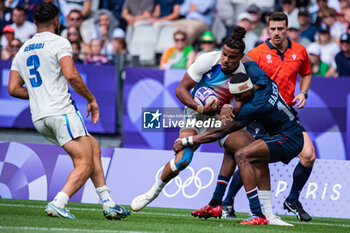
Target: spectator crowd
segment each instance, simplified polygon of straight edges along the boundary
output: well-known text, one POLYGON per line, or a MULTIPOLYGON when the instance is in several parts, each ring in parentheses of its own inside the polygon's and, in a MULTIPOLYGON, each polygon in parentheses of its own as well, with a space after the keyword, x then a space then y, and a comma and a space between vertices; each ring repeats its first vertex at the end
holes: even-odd
POLYGON ((266 24, 269 16, 276 11, 283 11, 288 17, 289 24, 288 35, 289 39, 304 46, 309 54, 313 75, 324 77, 350 77, 350 0, 272 0, 260 1, 256 0, 246 1, 217 0, 79 0, 0 0, 1 60, 11 60, 24 42, 36 33, 36 26, 33 22, 32 14, 35 5, 43 1, 55 3, 60 9, 60 19, 61 27, 56 32, 69 40, 72 45, 74 62, 79 63, 101 65, 114 64, 119 54, 130 60, 133 56, 139 57, 141 64, 167 69, 172 68, 187 69, 201 53, 219 50, 223 42, 231 33, 234 25, 238 25, 246 29, 247 33, 244 40, 246 45, 246 52, 269 39, 269 35, 266 24))

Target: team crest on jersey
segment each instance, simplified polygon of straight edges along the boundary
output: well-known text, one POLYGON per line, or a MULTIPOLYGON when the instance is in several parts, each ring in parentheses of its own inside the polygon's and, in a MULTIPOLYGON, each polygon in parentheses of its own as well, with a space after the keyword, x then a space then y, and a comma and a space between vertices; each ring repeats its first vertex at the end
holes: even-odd
POLYGON ((266 55, 267 61, 267 63, 272 63, 271 57, 272 58, 271 54, 267 54, 269 55, 266 55))
POLYGON ((296 60, 296 54, 293 54, 292 56, 293 60, 296 60))

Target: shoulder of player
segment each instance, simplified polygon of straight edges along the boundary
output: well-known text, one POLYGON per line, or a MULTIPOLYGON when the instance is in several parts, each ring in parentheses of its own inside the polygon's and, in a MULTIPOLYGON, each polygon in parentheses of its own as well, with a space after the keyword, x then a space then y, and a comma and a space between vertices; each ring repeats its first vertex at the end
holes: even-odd
POLYGON ((201 65, 205 65, 206 67, 210 66, 210 67, 220 63, 221 52, 219 51, 211 51, 213 52, 204 53, 199 56, 195 61, 195 63, 199 64, 200 63, 201 65))

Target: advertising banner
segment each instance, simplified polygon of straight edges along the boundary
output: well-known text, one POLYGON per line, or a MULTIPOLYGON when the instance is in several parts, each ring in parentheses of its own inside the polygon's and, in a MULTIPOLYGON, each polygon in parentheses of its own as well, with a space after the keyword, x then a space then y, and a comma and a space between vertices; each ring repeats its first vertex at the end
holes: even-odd
MULTIPOLYGON (((116 127, 117 117, 116 110, 118 109, 116 99, 117 81, 115 67, 113 66, 103 66, 81 65, 77 65, 77 69, 90 90, 95 96, 98 102, 100 111, 100 121, 95 125, 92 124, 90 118, 83 118, 89 132, 96 133, 104 133, 115 134, 117 131, 116 127)), ((25 128, 34 129, 32 122, 28 100, 23 100, 12 97, 8 94, 8 82, 11 64, 9 61, 0 61, 0 127, 9 128, 25 128)), ((79 95, 73 90, 73 89, 69 89, 72 95, 72 99, 75 100, 77 106, 83 117, 86 116, 86 100, 79 95)))

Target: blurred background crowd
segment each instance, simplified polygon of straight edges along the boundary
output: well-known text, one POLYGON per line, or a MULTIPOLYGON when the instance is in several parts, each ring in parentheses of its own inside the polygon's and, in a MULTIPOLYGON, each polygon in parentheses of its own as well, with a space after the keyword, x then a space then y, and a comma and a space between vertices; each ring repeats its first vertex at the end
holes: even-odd
POLYGON ((186 69, 202 53, 220 49, 223 42, 232 31, 234 24, 244 27, 247 31, 245 39, 246 47, 246 52, 268 39, 267 21, 272 12, 279 11, 285 12, 289 18, 289 28, 288 35, 289 39, 302 44, 309 54, 313 75, 324 77, 350 76, 350 0, 198 0, 4 0, 0 0, 1 60, 11 60, 24 42, 36 33, 36 27, 33 23, 32 14, 35 5, 43 1, 55 3, 61 9, 60 16, 61 27, 57 32, 68 39, 71 43, 75 62, 84 64, 105 65, 118 63, 118 59, 143 66, 158 67, 162 69, 186 69))

